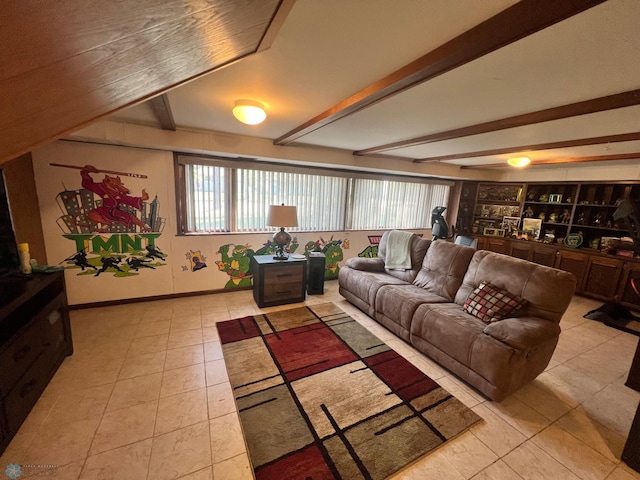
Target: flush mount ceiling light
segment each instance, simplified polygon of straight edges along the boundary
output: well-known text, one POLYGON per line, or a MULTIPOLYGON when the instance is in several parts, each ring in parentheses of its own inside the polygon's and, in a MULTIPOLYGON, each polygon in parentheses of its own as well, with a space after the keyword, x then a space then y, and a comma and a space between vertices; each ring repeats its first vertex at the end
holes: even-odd
POLYGON ((527 157, 518 157, 516 158, 510 158, 506 161, 510 166, 517 167, 523 167, 529 164, 531 160, 527 157))
POLYGON ((232 111, 234 116, 241 122, 250 125, 257 125, 264 121, 266 117, 266 113, 263 105, 258 102, 250 100, 237 100, 232 111))

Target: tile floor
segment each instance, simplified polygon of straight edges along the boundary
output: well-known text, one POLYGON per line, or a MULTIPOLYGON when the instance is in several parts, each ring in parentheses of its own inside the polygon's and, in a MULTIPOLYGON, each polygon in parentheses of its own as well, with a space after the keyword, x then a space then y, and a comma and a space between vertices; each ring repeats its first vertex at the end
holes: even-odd
MULTIPOLYGON (((216 322, 292 305, 259 310, 249 290, 238 292, 71 311, 75 355, 67 358, 0 460, 2 472, 8 463, 57 466, 47 474, 54 478, 68 480, 111 479, 146 479, 239 480, 253 478, 215 327, 216 322)), ((551 364, 536 380, 500 403, 488 401, 346 302, 337 292, 337 281, 326 283, 325 295, 309 296, 306 304, 333 301, 479 414, 485 420, 392 478, 396 479, 481 480, 516 479, 594 479, 623 480, 640 479, 640 475, 619 461, 621 453, 640 395, 623 385, 639 338, 581 317, 602 303, 576 296, 561 323, 563 332, 551 364)), ((30 472, 35 477, 45 474, 41 470, 24 468, 22 479, 30 472)))

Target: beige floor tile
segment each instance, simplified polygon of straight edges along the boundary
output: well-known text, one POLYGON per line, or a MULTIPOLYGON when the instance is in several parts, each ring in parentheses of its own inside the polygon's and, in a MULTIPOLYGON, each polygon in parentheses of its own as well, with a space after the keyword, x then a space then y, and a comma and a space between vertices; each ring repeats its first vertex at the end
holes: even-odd
POLYGON ((214 464, 241 454, 246 452, 246 447, 243 435, 241 429, 238 415, 235 412, 230 414, 218 417, 210 420, 211 446, 212 456, 214 464))
POLYGON ((508 423, 514 427, 528 438, 533 436, 551 423, 550 420, 534 410, 530 407, 511 395, 501 402, 487 402, 486 406, 508 423))
POLYGON ((203 341, 206 342, 212 342, 216 341, 219 342, 220 340, 219 335, 217 329, 214 324, 211 326, 203 327, 203 341))
POLYGON ((465 478, 469 478, 483 470, 500 458, 475 436, 470 432, 467 431, 456 438, 444 444, 438 451, 443 455, 445 455, 449 463, 465 478))
POLYGON ((566 369, 565 371, 562 364, 540 374, 536 379, 536 385, 546 390, 571 407, 577 406, 599 390, 602 388, 590 383, 586 383, 583 376, 577 385, 577 380, 568 379, 568 381, 558 376, 559 370, 557 369, 563 368, 563 375, 566 379, 566 369), (553 375, 551 372, 555 372, 553 375))
POLYGON ((142 404, 157 400, 159 397, 163 373, 153 373, 155 374, 146 375, 118 381, 115 386, 112 394, 106 409, 107 412, 142 404))
POLYGON ((155 426, 154 435, 159 435, 201 422, 208 420, 208 413, 207 392, 205 387, 200 389, 162 398, 159 403, 155 426))
POLYGON ((440 453, 440 449, 436 451, 424 456, 409 466, 403 469, 394 475, 390 477, 390 480, 424 480, 428 479, 449 480, 466 480, 466 477, 459 473, 448 460, 447 455, 440 453))
POLYGON ((549 454, 583 480, 603 480, 615 467, 615 463, 609 460, 599 453, 561 428, 552 425, 533 437, 532 442, 549 454))
POLYGON ((19 479, 27 478, 35 480, 45 478, 72 480, 78 480, 83 466, 83 461, 73 462, 63 465, 50 464, 53 468, 44 468, 40 465, 29 468, 30 467, 23 468, 23 475, 20 476, 19 479))
POLYGON ((222 349, 220 341, 210 341, 205 343, 204 344, 204 353, 206 362, 223 359, 222 349))
POLYGON ((196 329, 187 330, 181 331, 173 331, 169 334, 169 338, 167 346, 168 349, 173 349, 186 346, 202 344, 203 343, 202 328, 198 328, 196 329))
POLYGON ((164 371, 163 375, 160 396, 164 397, 186 392, 188 391, 202 388, 206 386, 204 364, 198 364, 164 371))
POLYGON ((80 480, 102 480, 123 478, 132 479, 146 479, 151 452, 152 442, 151 438, 146 440, 91 456, 88 457, 81 474, 80 480))
POLYGON ((63 425, 49 424, 45 422, 27 449, 23 464, 48 464, 61 465, 84 460, 91 445, 92 440, 100 422, 100 416, 91 419, 68 423, 63 425))
POLYGON ((126 358, 118 377, 121 380, 146 375, 163 371, 165 363, 166 353, 165 351, 159 351, 161 352, 149 353, 128 357, 126 358))
POLYGON ((501 458, 521 444, 526 441, 525 435, 520 432, 495 413, 484 404, 480 404, 471 409, 484 420, 476 424, 471 428, 471 432, 501 458))
POLYGON ((58 396, 44 396, 39 398, 20 428, 19 433, 22 434, 36 433, 41 427, 57 403, 58 396))
POLYGON ((500 460, 498 460, 482 471, 476 475, 472 477, 472 480, 516 480, 522 478, 507 465, 507 464, 500 460))
MULTIPOLYGON (((179 478, 179 480, 213 480, 213 467, 207 467, 207 468, 186 475, 179 478)), ((232 477, 217 477, 220 478, 234 478, 232 477)))
POLYGON ((154 480, 164 480, 175 479, 190 473, 196 472, 212 465, 211 459, 210 440, 208 422, 201 422, 154 438, 148 477, 154 480))
POLYGON ((546 390, 535 380, 515 392, 512 396, 529 406, 553 422, 571 410, 571 407, 553 394, 546 390))
POLYGON ((613 462, 619 462, 627 437, 611 430, 588 416, 582 407, 578 407, 572 410, 555 422, 554 425, 563 429, 595 450, 613 462))
POLYGON ((99 426, 92 445, 91 446, 90 455, 95 455, 112 449, 141 441, 146 439, 152 437, 153 433, 158 403, 157 401, 147 403, 105 413, 99 426))
POLYGON ((209 313, 203 314, 202 321, 203 327, 207 327, 212 326, 219 322, 226 321, 232 319, 231 315, 225 304, 219 308, 224 308, 224 310, 217 311, 209 313))
POLYGON ((166 350, 169 336, 168 334, 164 334, 160 335, 157 335, 139 338, 133 340, 127 353, 127 356, 135 356, 143 354, 160 352, 166 350))
POLYGON ((197 315, 174 318, 171 321, 171 332, 175 332, 202 328, 202 321, 199 312, 197 315))
POLYGON ((612 383, 583 402, 582 406, 588 415, 608 428, 622 435, 626 436, 631 426, 637 406, 640 401, 640 392, 637 392, 621 384, 616 383, 612 383))
POLYGON ((564 466, 532 442, 528 441, 517 448, 502 459, 505 463, 521 477, 525 480, 579 480, 579 477, 572 473, 568 468, 564 466))
POLYGON ((235 412, 237 407, 236 406, 230 383, 228 381, 207 387, 208 407, 209 420, 220 416, 235 412))
POLYGON ((640 479, 640 473, 633 470, 624 464, 619 464, 616 468, 606 480, 636 480, 640 479))
POLYGON ((214 464, 213 467, 213 479, 253 480, 254 479, 253 470, 248 457, 246 453, 245 453, 214 464))
POLYGON ((152 322, 141 324, 137 327, 134 337, 135 338, 160 335, 169 333, 171 324, 171 320, 163 320, 165 321, 152 322))
POLYGON ((228 382, 229 380, 224 360, 216 360, 212 361, 208 361, 205 363, 206 373, 206 382, 207 386, 211 386, 219 384, 224 382, 228 382))
POLYGON ((47 418, 47 422, 56 425, 63 425, 74 421, 89 420, 96 417, 100 417, 105 411, 107 404, 116 384, 108 384, 102 386, 86 388, 74 392, 64 393, 60 395, 54 407, 47 418))
POLYGON ((198 364, 204 363, 203 345, 199 344, 167 350, 167 355, 164 369, 167 370, 198 364))

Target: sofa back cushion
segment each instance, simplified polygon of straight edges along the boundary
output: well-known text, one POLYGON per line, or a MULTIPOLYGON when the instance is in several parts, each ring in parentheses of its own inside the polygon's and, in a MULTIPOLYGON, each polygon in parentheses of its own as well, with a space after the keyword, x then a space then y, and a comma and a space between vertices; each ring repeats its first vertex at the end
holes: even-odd
MULTIPOLYGON (((425 255, 431 243, 431 241, 422 238, 414 234, 410 244, 412 266, 410 270, 386 270, 387 273, 401 280, 411 283, 415 278, 422 264, 425 255)), ((390 231, 386 231, 381 238, 378 250, 378 258, 386 262, 387 244, 390 231)))
POLYGON ((447 299, 452 302, 462 282, 472 257, 476 251, 474 248, 439 240, 432 243, 425 256, 422 266, 415 279, 413 284, 447 299))
POLYGON ((483 281, 505 290, 526 300, 526 305, 517 312, 517 316, 532 316, 546 319, 558 323, 569 305, 576 286, 576 277, 570 273, 494 252, 480 250, 475 252, 462 283, 455 297, 455 302, 462 306, 473 291, 483 281))

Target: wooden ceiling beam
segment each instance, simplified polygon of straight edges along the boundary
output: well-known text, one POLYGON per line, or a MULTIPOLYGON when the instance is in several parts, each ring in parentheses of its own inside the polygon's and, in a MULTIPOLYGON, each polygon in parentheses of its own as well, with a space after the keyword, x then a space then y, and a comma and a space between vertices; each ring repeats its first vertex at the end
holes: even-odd
POLYGON ((520 153, 524 154, 529 151, 536 151, 581 146, 634 141, 640 140, 640 132, 634 132, 632 133, 620 134, 579 139, 546 143, 533 145, 527 145, 501 148, 489 150, 462 153, 418 159, 414 159, 414 163, 428 163, 452 160, 490 156, 516 153, 520 153))
POLYGON ((402 148, 459 138, 544 122, 556 120, 582 115, 631 106, 640 105, 640 89, 625 92, 560 106, 473 125, 436 133, 401 141, 355 151, 353 155, 365 155, 402 148))
MULTIPOLYGON (((597 156, 580 157, 558 158, 548 159, 532 160, 528 166, 522 168, 527 168, 531 166, 578 163, 595 162, 601 162, 621 160, 627 160, 640 159, 640 152, 633 153, 629 153, 597 156)), ((498 168, 514 168, 505 163, 488 164, 468 166, 461 166, 460 169, 475 169, 498 168)))
POLYGON ((387 76, 342 101, 315 117, 274 140, 274 145, 286 145, 318 129, 394 95, 463 65, 599 4, 606 0, 522 0, 517 3, 387 76))
POLYGON ((176 126, 167 94, 163 94, 148 101, 154 114, 160 123, 163 130, 176 131, 176 126))

